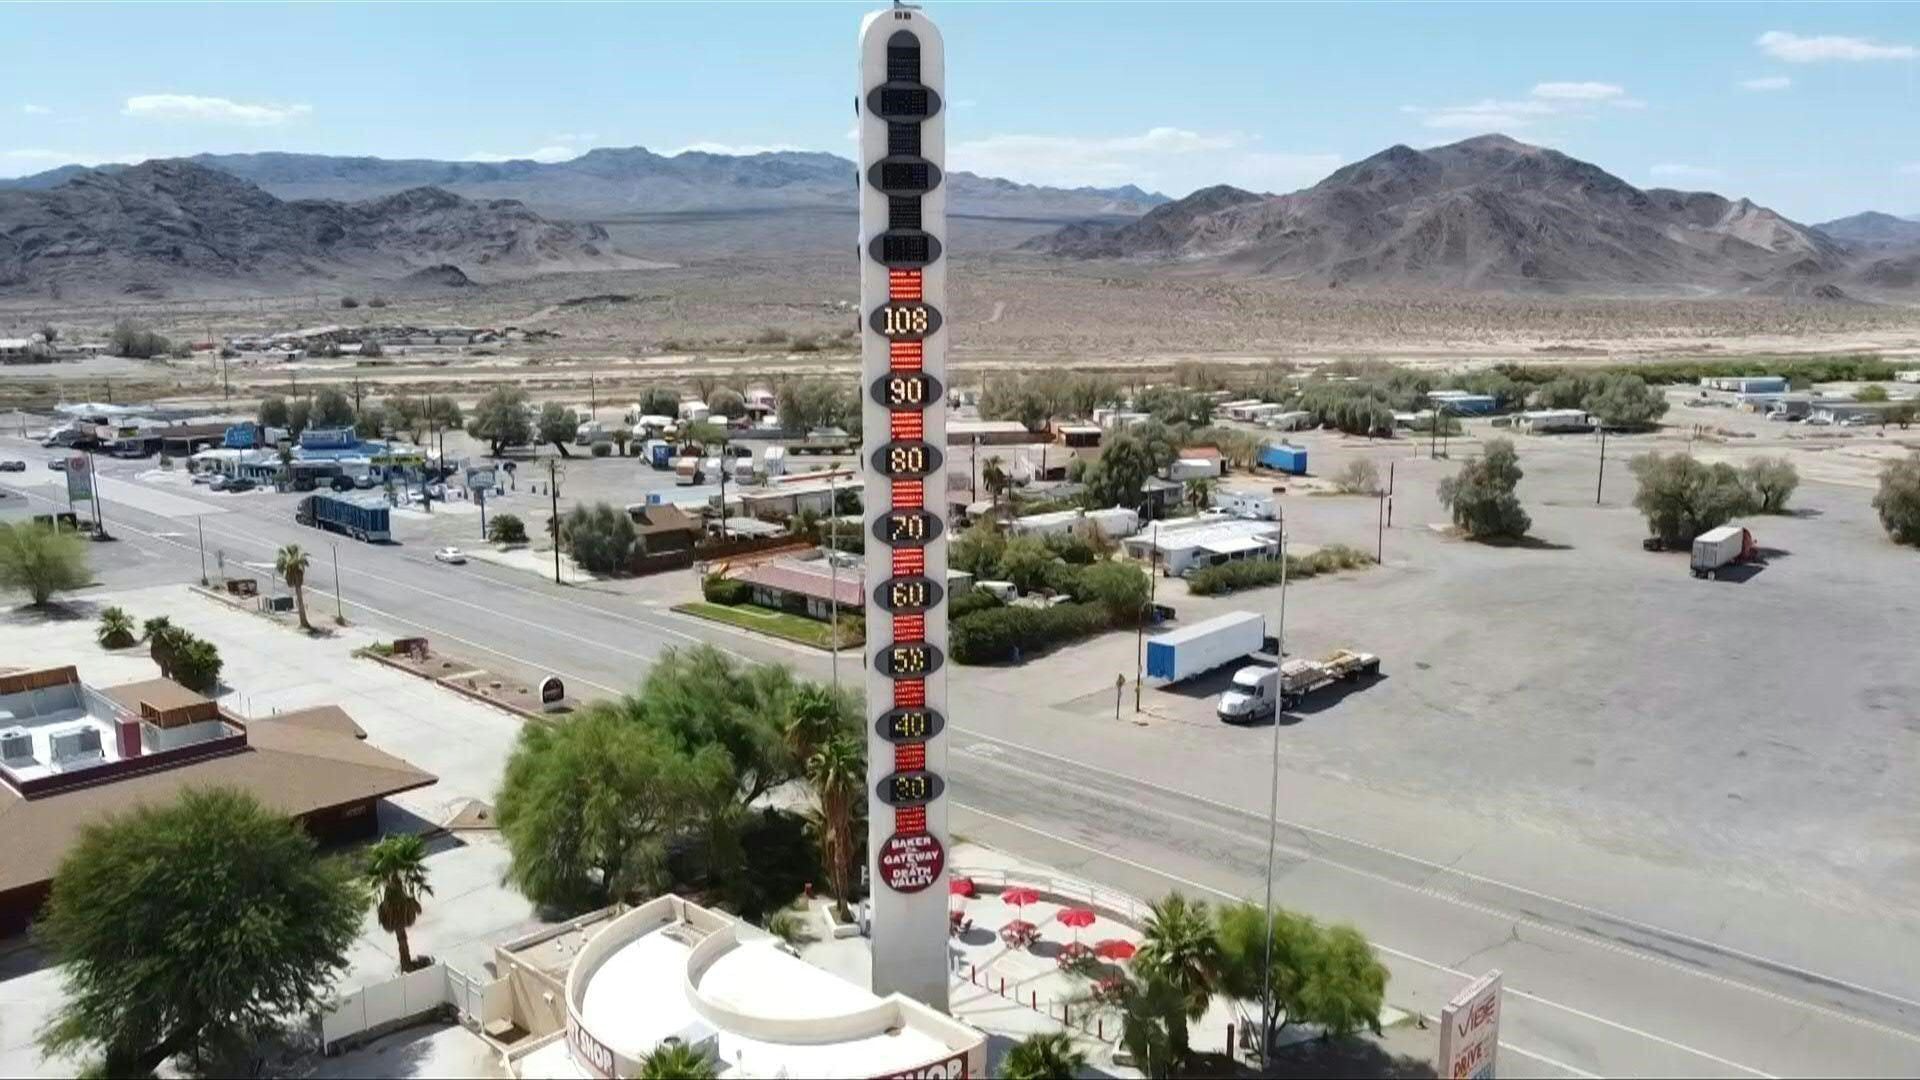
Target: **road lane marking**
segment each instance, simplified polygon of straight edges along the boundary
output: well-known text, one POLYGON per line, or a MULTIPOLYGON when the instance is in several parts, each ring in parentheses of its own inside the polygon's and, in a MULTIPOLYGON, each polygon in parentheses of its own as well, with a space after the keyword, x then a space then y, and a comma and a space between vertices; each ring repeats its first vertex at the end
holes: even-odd
MULTIPOLYGON (((1175 883, 1238 902, 1248 899, 1232 893, 1018 821, 956 801, 954 807, 1145 872, 1175 883)), ((1666 1038, 1509 986, 1504 993, 1640 1038, 1644 1039, 1765 1080, 1778 1080, 1772 1074, 1666 1038)), ((1469 981, 1479 976, 1374 941, 1369 944, 1379 952, 1469 981)), ((1520 1050, 1526 1056, 1552 1061, 1528 1051, 1520 1050)))

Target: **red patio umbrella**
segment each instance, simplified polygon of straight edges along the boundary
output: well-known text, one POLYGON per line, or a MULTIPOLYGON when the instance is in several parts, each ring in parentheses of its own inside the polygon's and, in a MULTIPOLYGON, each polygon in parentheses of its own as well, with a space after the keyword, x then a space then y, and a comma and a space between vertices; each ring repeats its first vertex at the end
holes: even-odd
POLYGON ((1038 902, 1040 898, 1038 891, 1030 887, 1018 886, 1006 888, 1000 895, 1000 899, 1005 903, 1024 908, 1024 906, 1038 902))
POLYGON ((1023 919, 1015 919, 1002 927, 1000 935, 1002 940, 1010 944, 1016 944, 1027 938, 1037 938, 1037 928, 1034 924, 1023 919))
POLYGON ((1078 942, 1078 929, 1092 925, 1096 919, 1096 913, 1090 909, 1084 908, 1068 908, 1061 911, 1058 916, 1058 920, 1061 924, 1076 929, 1074 941, 1078 942))
POLYGON ((1137 951, 1137 946, 1130 942, 1118 939, 1106 939, 1097 943, 1093 948, 1096 955, 1103 959, 1122 961, 1131 960, 1137 951))
POLYGON ((976 891, 975 882, 969 877, 951 877, 949 884, 950 895, 972 898, 976 891))

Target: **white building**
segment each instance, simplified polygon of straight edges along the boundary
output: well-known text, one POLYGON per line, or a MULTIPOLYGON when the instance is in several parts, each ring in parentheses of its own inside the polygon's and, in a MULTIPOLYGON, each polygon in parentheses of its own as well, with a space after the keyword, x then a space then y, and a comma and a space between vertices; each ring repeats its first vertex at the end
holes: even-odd
POLYGON ((1097 528, 1109 539, 1120 539, 1134 534, 1139 529, 1138 513, 1134 510, 1122 506, 1092 511, 1077 509, 1019 517, 1008 524, 1011 535, 1063 535, 1073 532, 1083 524, 1097 528))
POLYGON ((1594 425, 1589 413, 1576 409, 1546 409, 1523 412, 1514 417, 1514 427, 1519 430, 1536 434, 1588 430, 1594 425))
POLYGON ((638 1076, 645 1056, 675 1041, 703 1054, 727 1077, 798 1077, 985 1076, 986 1038, 981 1032, 899 993, 882 997, 799 958, 777 939, 732 917, 669 894, 623 912, 611 908, 497 948, 495 963, 506 992, 487 994, 502 1017, 531 1034, 505 1055, 512 1075, 525 1078, 606 1078, 638 1076))
POLYGON ((1251 492, 1216 489, 1212 497, 1213 506, 1243 520, 1270 521, 1277 518, 1277 504, 1275 496, 1269 492, 1251 492))
POLYGON ((1186 518, 1159 523, 1125 541, 1123 547, 1130 557, 1151 561, 1169 576, 1182 575, 1190 570, 1240 559, 1276 558, 1280 550, 1280 527, 1269 522, 1213 518, 1186 518))
POLYGON ((1261 416, 1258 421, 1263 427, 1278 431, 1291 431, 1305 428, 1310 425, 1313 414, 1307 411, 1297 410, 1290 411, 1282 409, 1271 414, 1261 416))

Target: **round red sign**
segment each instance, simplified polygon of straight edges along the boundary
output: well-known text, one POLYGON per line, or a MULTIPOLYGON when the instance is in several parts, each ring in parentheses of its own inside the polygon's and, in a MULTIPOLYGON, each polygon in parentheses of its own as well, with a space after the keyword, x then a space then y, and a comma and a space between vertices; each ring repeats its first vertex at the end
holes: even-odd
POLYGON ((936 837, 929 833, 906 834, 896 833, 889 837, 881 849, 877 861, 880 879, 891 889, 904 893, 914 893, 926 889, 936 881, 944 869, 944 850, 936 837))

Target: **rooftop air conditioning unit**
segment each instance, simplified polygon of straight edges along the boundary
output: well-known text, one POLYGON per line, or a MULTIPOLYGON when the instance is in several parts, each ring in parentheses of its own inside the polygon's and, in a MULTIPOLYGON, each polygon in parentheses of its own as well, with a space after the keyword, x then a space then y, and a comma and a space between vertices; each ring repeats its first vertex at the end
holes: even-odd
POLYGON ((51 763, 57 767, 104 760, 100 731, 92 726, 53 733, 51 740, 51 763))
POLYGON ((24 728, 13 728, 0 732, 0 762, 11 768, 19 768, 36 764, 31 736, 24 728))

